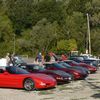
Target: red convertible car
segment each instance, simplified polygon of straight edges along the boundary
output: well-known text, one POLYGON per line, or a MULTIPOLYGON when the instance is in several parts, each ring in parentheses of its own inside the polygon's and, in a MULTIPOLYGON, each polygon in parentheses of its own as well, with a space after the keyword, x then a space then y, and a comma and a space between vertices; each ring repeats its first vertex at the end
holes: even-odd
POLYGON ((0 87, 4 87, 15 88, 24 88, 26 90, 31 91, 29 90, 40 89, 47 88, 51 88, 56 86, 56 80, 53 78, 47 75, 43 74, 32 74, 23 69, 16 67, 6 67, 6 68, 5 72, 3 69, 0 69, 0 87))

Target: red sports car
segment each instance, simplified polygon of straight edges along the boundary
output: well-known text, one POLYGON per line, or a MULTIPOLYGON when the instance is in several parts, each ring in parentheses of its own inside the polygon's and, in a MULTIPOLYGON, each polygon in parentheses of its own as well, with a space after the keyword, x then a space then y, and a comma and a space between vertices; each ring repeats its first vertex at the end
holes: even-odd
POLYGON ((91 72, 89 73, 93 73, 97 71, 97 68, 93 66, 83 63, 78 63, 72 60, 66 60, 68 61, 63 61, 65 62, 72 66, 78 66, 86 68, 91 72))
POLYGON ((53 78, 47 75, 43 74, 32 74, 23 69, 16 67, 6 67, 6 70, 5 71, 1 69, 0 70, 0 87, 4 87, 17 88, 24 88, 24 89, 29 91, 31 90, 38 89, 47 88, 51 88, 56 86, 56 80, 53 78))
POLYGON ((78 70, 70 69, 68 69, 65 67, 57 63, 45 63, 44 65, 47 70, 60 70, 70 74, 71 75, 72 75, 75 80, 77 79, 81 79, 82 77, 81 71, 80 73, 78 70))

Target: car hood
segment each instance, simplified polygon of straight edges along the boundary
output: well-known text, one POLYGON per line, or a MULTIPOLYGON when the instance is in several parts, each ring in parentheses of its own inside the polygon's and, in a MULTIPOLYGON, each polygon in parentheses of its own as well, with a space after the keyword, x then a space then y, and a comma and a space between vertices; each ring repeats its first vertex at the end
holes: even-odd
POLYGON ((63 77, 71 77, 71 75, 63 71, 59 70, 46 70, 42 71, 38 71, 45 74, 46 73, 48 73, 52 75, 53 74, 59 75, 63 77))
POLYGON ((95 68, 95 66, 92 66, 88 64, 82 63, 80 63, 80 66, 85 66, 89 68, 90 67, 95 68))
POLYGON ((71 77, 71 75, 63 71, 59 70, 52 70, 52 72, 63 77, 71 77))
POLYGON ((35 74, 31 73, 33 74, 28 75, 34 79, 38 79, 44 81, 56 81, 53 77, 49 76, 50 75, 36 73, 35 74))
POLYGON ((83 73, 87 73, 88 71, 88 69, 84 67, 78 66, 74 66, 74 69, 79 70, 83 73))

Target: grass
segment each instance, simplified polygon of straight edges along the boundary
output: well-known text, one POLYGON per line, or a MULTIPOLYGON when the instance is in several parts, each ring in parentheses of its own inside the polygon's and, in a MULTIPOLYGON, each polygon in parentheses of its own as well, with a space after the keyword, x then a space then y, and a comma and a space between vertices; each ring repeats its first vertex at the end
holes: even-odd
POLYGON ((96 80, 98 79, 91 78, 86 79, 89 80, 96 80))

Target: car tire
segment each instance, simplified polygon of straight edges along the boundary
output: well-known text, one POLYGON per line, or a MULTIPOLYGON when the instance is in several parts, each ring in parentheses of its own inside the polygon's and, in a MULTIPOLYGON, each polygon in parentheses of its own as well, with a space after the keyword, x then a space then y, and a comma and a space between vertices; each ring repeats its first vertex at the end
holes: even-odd
POLYGON ((34 90, 35 88, 35 82, 30 78, 29 78, 25 80, 23 86, 25 90, 30 91, 34 90))

